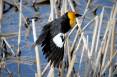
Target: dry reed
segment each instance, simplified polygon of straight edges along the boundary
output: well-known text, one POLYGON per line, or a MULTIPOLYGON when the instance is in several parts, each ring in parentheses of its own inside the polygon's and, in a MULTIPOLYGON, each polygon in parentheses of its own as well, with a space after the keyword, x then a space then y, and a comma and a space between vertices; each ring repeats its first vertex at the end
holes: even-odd
MULTIPOLYGON (((75 27, 68 33, 70 34, 66 34, 65 49, 65 59, 64 57, 62 68, 60 68, 58 69, 60 73, 60 77, 64 76, 67 77, 73 77, 71 76, 80 77, 101 77, 105 75, 105 77, 112 77, 114 76, 114 72, 113 71, 114 67, 113 67, 116 62, 114 61, 117 56, 116 42, 115 42, 117 38, 116 37, 116 25, 117 17, 116 19, 117 13, 117 3, 112 6, 114 7, 102 6, 104 5, 99 5, 96 7, 100 6, 102 9, 101 14, 99 15, 93 16, 93 18, 87 16, 88 12, 90 11, 89 7, 91 7, 92 1, 93 0, 88 0, 88 1, 84 10, 83 15, 81 20, 80 21, 77 17, 76 22, 77 20, 75 27), (89 36, 88 33, 84 32, 90 27, 93 27, 93 31, 91 31, 92 36, 89 36), (109 15, 105 14, 106 8, 111 9, 110 18, 109 15), (64 63, 67 59, 68 61, 68 67, 64 68, 64 63), (85 20, 83 19, 88 19, 86 18, 90 19, 82 28, 82 26, 85 20), (70 38, 73 34, 75 36, 73 39, 72 44, 70 38), (104 19, 105 15, 107 18, 107 15, 109 19, 106 22, 104 19), (77 31, 75 30, 78 26, 78 30, 77 31), (100 38, 101 34, 102 36, 102 39, 100 39, 100 38), (80 56, 80 59, 78 59, 78 56, 80 56), (83 67, 83 63, 84 63, 85 67, 83 67), (102 34, 101 33, 103 29, 103 34, 102 34), (88 39, 91 37, 91 40, 88 39), (104 26, 105 28, 105 29, 103 28, 104 26), (75 73, 72 72, 75 71, 75 73), (72 52, 72 57, 71 55, 72 52), (74 69, 79 69, 77 70, 74 69), (91 26, 92 25, 94 26, 91 26), (77 33, 74 33, 75 32, 77 33), (66 70, 67 69, 69 70, 66 70), (84 71, 81 71, 82 70, 84 71), (110 72, 107 72, 108 71, 110 72)), ((53 20, 61 15, 62 15, 67 11, 69 10, 76 11, 74 6, 73 5, 72 0, 61 0, 62 2, 62 4, 60 10, 58 10, 56 4, 57 0, 50 0, 50 6, 51 10, 50 11, 50 15, 48 19, 48 23, 49 22, 53 20), (59 13, 61 14, 58 14, 59 13)), ((45 76, 45 72, 46 74, 48 71, 47 77, 54 77, 56 71, 52 64, 51 67, 50 65, 50 61, 42 71, 41 69, 40 56, 38 47, 36 45, 35 49, 36 59, 37 73, 34 75, 37 77, 45 76), (48 72, 49 65, 50 67, 50 69, 48 72)), ((26 20, 23 14, 22 13, 22 0, 20 0, 20 4, 19 7, 15 1, 14 1, 19 10, 19 23, 18 42, 18 52, 19 54, 21 41, 22 23, 22 18, 26 23, 26 20)), ((34 19, 32 19, 32 29, 33 33, 34 41, 35 42, 37 38, 36 36, 36 32, 35 23, 34 19)), ((2 38, 10 49, 13 54, 14 55, 15 55, 14 51, 4 37, 2 38)), ((0 21, 1 23, 2 14, 0 11, 0 21)), ((31 61, 27 63, 32 63, 32 59, 31 61)), ((1 11, 1 7, 0 9, 1 11)), ((18 61, 17 63, 19 63, 18 61)), ((23 63, 22 61, 21 63, 23 63)))

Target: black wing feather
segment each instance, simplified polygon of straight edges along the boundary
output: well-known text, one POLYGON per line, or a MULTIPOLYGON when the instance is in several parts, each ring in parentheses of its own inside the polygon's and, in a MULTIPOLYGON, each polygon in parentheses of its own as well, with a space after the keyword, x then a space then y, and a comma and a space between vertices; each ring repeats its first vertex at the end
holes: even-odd
POLYGON ((60 25, 58 26, 61 26, 61 23, 58 23, 56 25, 53 21, 53 24, 52 22, 50 27, 43 27, 46 28, 42 30, 44 31, 46 35, 44 39, 45 40, 43 40, 41 45, 43 50, 43 54, 44 54, 48 61, 49 62, 49 61, 52 63, 49 63, 55 65, 54 66, 54 67, 58 66, 63 59, 64 53, 64 46, 61 48, 57 47, 53 41, 54 36, 55 36, 62 31, 61 30, 60 28, 62 28, 57 26, 59 25, 58 24, 60 25), (46 31, 47 30, 49 31, 46 31))
MULTIPOLYGON (((43 47, 42 45, 43 49, 43 53, 47 59, 49 63, 49 60, 51 63, 49 64, 53 64, 54 66, 54 67, 59 65, 63 58, 64 54, 64 46, 61 48, 57 47, 54 43, 52 39, 52 37, 48 39, 48 34, 47 36, 44 40, 44 42, 42 42, 43 47), (46 41, 46 42, 45 43, 45 41, 46 41)), ((50 33, 49 35, 51 35, 50 33)))
MULTIPOLYGON (((63 54, 65 53, 63 52, 59 52, 58 50, 58 54, 55 59, 54 64, 55 65, 58 67, 60 62, 62 61, 64 55, 63 54), (63 56, 61 56, 62 54, 63 56)), ((60 51, 64 51, 64 48, 63 48, 61 49, 60 50, 60 51)))
POLYGON ((65 28, 62 26, 66 25, 70 25, 66 23, 62 24, 64 23, 62 23, 63 19, 55 19, 54 22, 51 22, 43 27, 42 32, 43 33, 39 36, 37 41, 36 41, 35 45, 40 44, 41 44, 42 49, 43 53, 47 59, 49 63, 50 60, 51 64, 55 65, 54 66, 54 67, 59 65, 62 60, 63 60, 64 52, 64 44, 63 47, 59 48, 61 47, 57 47, 53 41, 53 38, 59 33, 63 33, 67 32, 68 29, 65 29, 67 31, 63 31, 65 30, 61 28, 65 28))

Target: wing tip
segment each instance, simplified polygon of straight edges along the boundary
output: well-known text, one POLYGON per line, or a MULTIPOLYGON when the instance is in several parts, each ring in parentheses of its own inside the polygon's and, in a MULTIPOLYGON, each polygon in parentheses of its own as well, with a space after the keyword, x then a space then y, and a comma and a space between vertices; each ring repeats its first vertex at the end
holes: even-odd
POLYGON ((53 66, 58 68, 61 63, 63 60, 64 52, 62 51, 59 52, 59 50, 56 52, 54 52, 54 51, 50 53, 45 53, 45 57, 46 55, 45 59, 46 58, 49 63, 50 61, 50 65, 54 65, 53 66))

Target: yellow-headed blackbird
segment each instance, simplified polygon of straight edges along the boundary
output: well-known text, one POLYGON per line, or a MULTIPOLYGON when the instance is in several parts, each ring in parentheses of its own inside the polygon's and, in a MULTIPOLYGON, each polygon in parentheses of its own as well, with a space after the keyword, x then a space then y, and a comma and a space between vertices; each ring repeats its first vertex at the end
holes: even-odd
POLYGON ((80 14, 76 14, 75 12, 69 11, 67 12, 62 16, 56 19, 51 22, 50 22, 43 27, 42 32, 35 43, 34 43, 33 47, 34 46, 38 44, 41 44, 42 49, 43 53, 48 60, 49 61, 54 65, 54 67, 59 65, 62 60, 63 60, 64 52, 64 42, 65 38, 64 34, 70 30, 70 29, 74 27, 76 21, 75 21, 76 19, 74 18, 81 16, 80 14))

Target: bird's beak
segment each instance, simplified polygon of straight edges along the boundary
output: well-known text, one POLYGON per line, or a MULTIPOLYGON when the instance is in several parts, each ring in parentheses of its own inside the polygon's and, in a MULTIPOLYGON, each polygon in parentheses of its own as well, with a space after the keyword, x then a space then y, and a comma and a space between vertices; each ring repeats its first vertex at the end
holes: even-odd
POLYGON ((77 17, 79 17, 83 15, 77 14, 74 15, 77 17))

